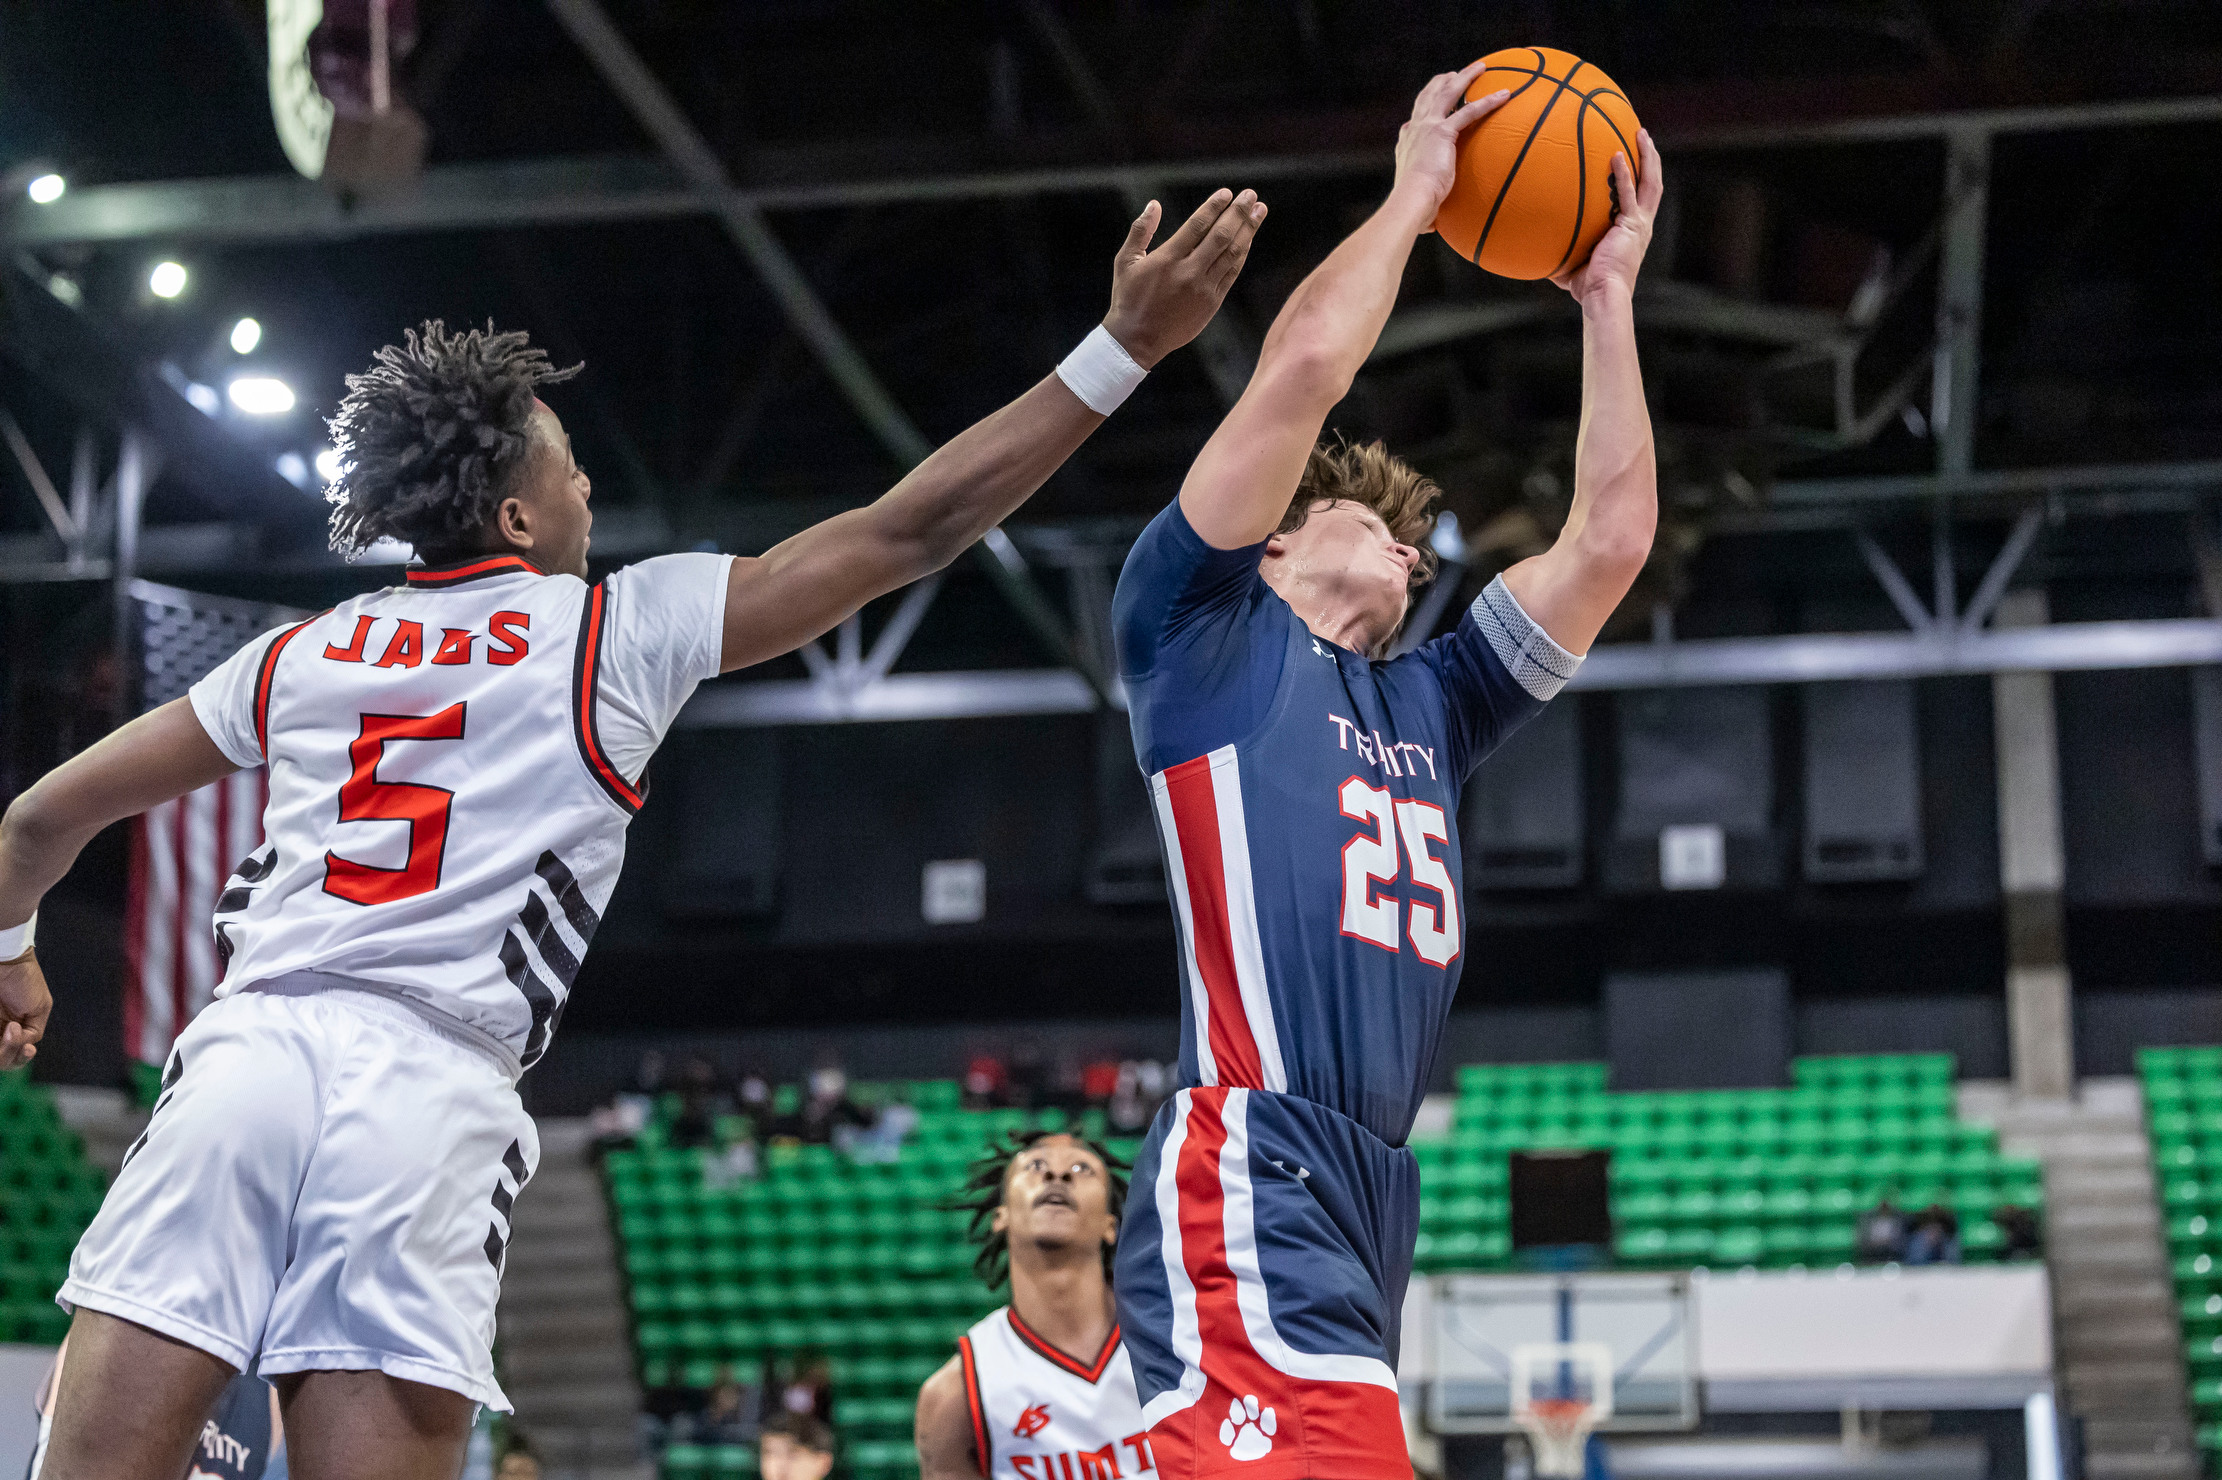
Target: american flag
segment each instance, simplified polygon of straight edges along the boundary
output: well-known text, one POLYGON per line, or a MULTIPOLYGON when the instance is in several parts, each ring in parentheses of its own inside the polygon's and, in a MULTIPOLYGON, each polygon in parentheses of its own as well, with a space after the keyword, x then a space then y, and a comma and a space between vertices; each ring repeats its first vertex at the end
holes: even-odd
POLYGON ((125 1051, 138 1062, 160 1066, 167 1059, 175 1039, 212 997, 224 965, 211 924, 219 893, 236 866, 262 844, 268 773, 260 767, 235 773, 211 785, 155 807, 134 820, 129 863, 125 924, 127 975, 124 1017, 125 1051))
MULTIPOLYGON (((156 807, 133 820, 126 897, 125 1050, 132 1060, 158 1066, 166 1062, 175 1039, 210 1000, 224 970, 212 920, 223 885, 240 862, 262 844, 267 773, 256 767, 156 807)), ((307 615, 285 608, 233 600, 135 580, 129 591, 139 611, 141 709, 150 710, 184 694, 192 684, 261 632, 307 615)))

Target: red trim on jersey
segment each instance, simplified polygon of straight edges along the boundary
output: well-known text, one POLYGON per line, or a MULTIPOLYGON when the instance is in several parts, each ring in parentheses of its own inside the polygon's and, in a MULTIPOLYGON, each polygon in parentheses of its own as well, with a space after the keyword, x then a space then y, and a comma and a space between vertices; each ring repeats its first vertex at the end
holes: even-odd
POLYGON ((627 782, 608 759, 598 736, 597 709, 599 656, 606 599, 604 586, 598 583, 589 588, 582 609, 580 629, 575 650, 573 700, 575 737, 590 772, 615 803, 628 812, 637 812, 644 800, 644 791, 627 782))
POLYGON ((258 747, 266 763, 268 758, 267 733, 268 710, 276 663, 284 648, 302 631, 325 613, 320 613, 285 630, 270 644, 261 663, 255 690, 254 721, 258 747))
POLYGON ((1184 1138, 1170 1169, 1178 1204, 1179 1261, 1192 1289, 1205 1386, 1195 1402, 1161 1417, 1149 1432, 1163 1480, 1207 1480, 1236 1472, 1246 1480, 1305 1480, 1325 1474, 1359 1480, 1412 1480, 1396 1392, 1370 1383, 1300 1379, 1277 1370, 1251 1343, 1230 1255, 1228 1189, 1222 1158, 1228 1135, 1225 1110, 1229 1091, 1207 1087, 1188 1090, 1184 1138), (1230 1412, 1229 1403, 1251 1398, 1276 1410, 1277 1430, 1270 1452, 1249 1460, 1235 1460, 1219 1438, 1219 1425, 1230 1412))
POLYGON ((437 566, 412 567, 405 571, 405 581, 408 586, 418 588, 442 588, 489 576, 519 572, 536 575, 546 574, 522 558, 514 555, 493 555, 466 559, 437 566))
POLYGON ((1046 1360, 1073 1375, 1092 1384, 1097 1383, 1108 1366, 1120 1343, 1121 1331, 1116 1319, 1092 1365, 1085 1365, 1052 1345, 1029 1328, 1018 1315, 1014 1307, 1006 1307, 1007 1321, 1021 1341, 1046 1360))
POLYGON ((992 1474, 992 1446, 988 1436, 975 1356, 969 1335, 959 1337, 957 1343, 971 1422, 973 1430, 979 1471, 984 1476, 992 1474))
POLYGON ((1265 1087, 1260 1052, 1242 997, 1236 965, 1216 793, 1218 781, 1208 755, 1177 764, 1164 772, 1168 799, 1177 834, 1188 898, 1193 954, 1207 1001, 1208 1044, 1215 1069, 1214 1082, 1220 1087, 1265 1087))

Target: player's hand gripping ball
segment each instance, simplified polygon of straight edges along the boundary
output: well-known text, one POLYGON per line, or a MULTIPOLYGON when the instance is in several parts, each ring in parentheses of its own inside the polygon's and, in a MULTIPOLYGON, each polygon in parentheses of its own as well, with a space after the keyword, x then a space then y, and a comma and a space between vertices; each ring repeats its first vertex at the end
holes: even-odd
POLYGON ((1632 107, 1613 81, 1594 65, 1550 48, 1514 48, 1485 56, 1462 94, 1468 102, 1505 90, 1510 96, 1466 132, 1458 145, 1455 177, 1435 219, 1435 230, 1452 249, 1492 273, 1515 279, 1561 278, 1584 263, 1619 211, 1636 203, 1620 199, 1611 161, 1623 154, 1641 182, 1646 164, 1638 145, 1639 124, 1632 107))

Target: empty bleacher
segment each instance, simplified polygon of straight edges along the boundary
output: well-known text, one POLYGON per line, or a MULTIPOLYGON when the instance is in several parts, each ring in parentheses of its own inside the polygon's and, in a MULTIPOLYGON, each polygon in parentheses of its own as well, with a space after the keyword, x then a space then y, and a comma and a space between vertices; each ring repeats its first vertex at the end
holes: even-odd
MULTIPOLYGON (((715 1149, 674 1150, 663 1144, 669 1104, 631 1149, 608 1154, 603 1163, 635 1320, 635 1343, 643 1387, 708 1387, 727 1364, 742 1382, 755 1379, 765 1359, 821 1353, 831 1365, 844 1461, 857 1480, 908 1480, 918 1469, 910 1437, 917 1387, 953 1354, 955 1338, 1004 1298, 983 1288, 971 1272, 976 1249, 965 1237, 969 1215, 942 1206, 961 1189, 969 1163, 1007 1130, 1067 1128, 1064 1111, 963 1110, 953 1080, 852 1088, 859 1100, 899 1099, 915 1107, 920 1121, 894 1161, 861 1163, 828 1146, 767 1146, 756 1179, 721 1181, 715 1149)), ((754 1473, 754 1452, 744 1446, 671 1445, 662 1458, 666 1477, 733 1477, 754 1473)), ((1087 1135, 1103 1135, 1100 1112, 1069 1123, 1087 1135)), ((731 1117, 718 1128, 722 1140, 746 1135, 747 1123, 731 1117)), ((1113 1153, 1131 1158, 1132 1142, 1113 1142, 1113 1153)))
POLYGON ((65 1278, 70 1253, 101 1202, 107 1184, 104 1174, 87 1160, 80 1139, 60 1119, 51 1093, 20 1070, 0 1074, 0 1341, 53 1344, 66 1333, 69 1318, 53 1301, 65 1278))
POLYGON ((1852 1258, 1858 1217, 1887 1194, 1903 1207, 1950 1206, 1960 1218, 1963 1258, 1976 1261, 1999 1253, 2006 1239, 1988 1215, 1999 1206, 2043 1207, 2042 1174, 2037 1162, 2001 1155, 1995 1130, 1957 1118, 1950 1055, 1811 1057, 1794 1060, 1792 1088, 1644 1093, 1610 1093, 1604 1063, 1462 1067, 1450 1135, 1413 1143, 1422 1167, 1423 1202, 1416 1265, 1422 1270, 1502 1268, 1511 1258, 1506 1154, 1515 1150, 1594 1147, 1613 1151, 1611 1192, 1618 1262, 1641 1267, 1833 1265, 1852 1258))
POLYGON ((2160 1199, 2179 1310, 2197 1441, 2209 1475, 2222 1474, 2222 1047, 2144 1049, 2137 1056, 2154 1160, 2156 1190, 2160 1199))
MULTIPOLYGON (((1887 1195, 1908 1209, 1943 1203, 1959 1214, 1964 1259, 1996 1258, 2006 1241, 1989 1214, 2002 1205, 2043 1208, 2042 1168, 2000 1151, 1995 1129, 1959 1118, 1950 1055, 1917 1054, 1798 1058, 1789 1089, 1611 1093, 1603 1063, 1461 1067, 1449 1134, 1413 1142, 1423 1172, 1419 1270, 1486 1270, 1510 1267, 1506 1156, 1515 1149, 1610 1148, 1617 1263, 1638 1267, 1835 1265, 1853 1257, 1858 1217, 1887 1195)), ((892 1162, 857 1162, 830 1147, 767 1147, 758 1178, 721 1180, 718 1149, 672 1150, 665 1142, 669 1104, 631 1149, 609 1153, 603 1166, 629 1285, 642 1386, 710 1386, 724 1365, 751 1381, 766 1359, 820 1353, 831 1363, 845 1461, 858 1480, 907 1480, 917 1469, 909 1435, 917 1386, 950 1356, 956 1336, 1001 1300, 974 1279, 964 1213, 945 1209, 972 1158, 1007 1129, 1066 1127, 1063 1111, 961 1110, 953 1081, 856 1087, 864 1098, 899 1099, 917 1108, 920 1124, 892 1162)), ((667 1480, 733 1480, 753 1473, 753 1452, 741 1446, 671 1445, 662 1459, 667 1480)), ((747 1124, 730 1118, 719 1127, 724 1141, 746 1135, 747 1124)), ((1076 1128, 1101 1135, 1101 1118, 1091 1113, 1076 1128)))

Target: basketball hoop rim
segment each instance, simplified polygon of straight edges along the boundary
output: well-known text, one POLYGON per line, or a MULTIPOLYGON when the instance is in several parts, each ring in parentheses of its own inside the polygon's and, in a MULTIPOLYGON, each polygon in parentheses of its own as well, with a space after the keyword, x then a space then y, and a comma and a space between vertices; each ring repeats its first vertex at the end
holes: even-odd
POLYGON ((1528 1437, 1535 1454, 1534 1472, 1539 1476, 1581 1475, 1588 1438, 1605 1416, 1599 1405, 1590 1400, 1570 1398, 1547 1398, 1530 1401, 1514 1414, 1515 1420, 1528 1437))

